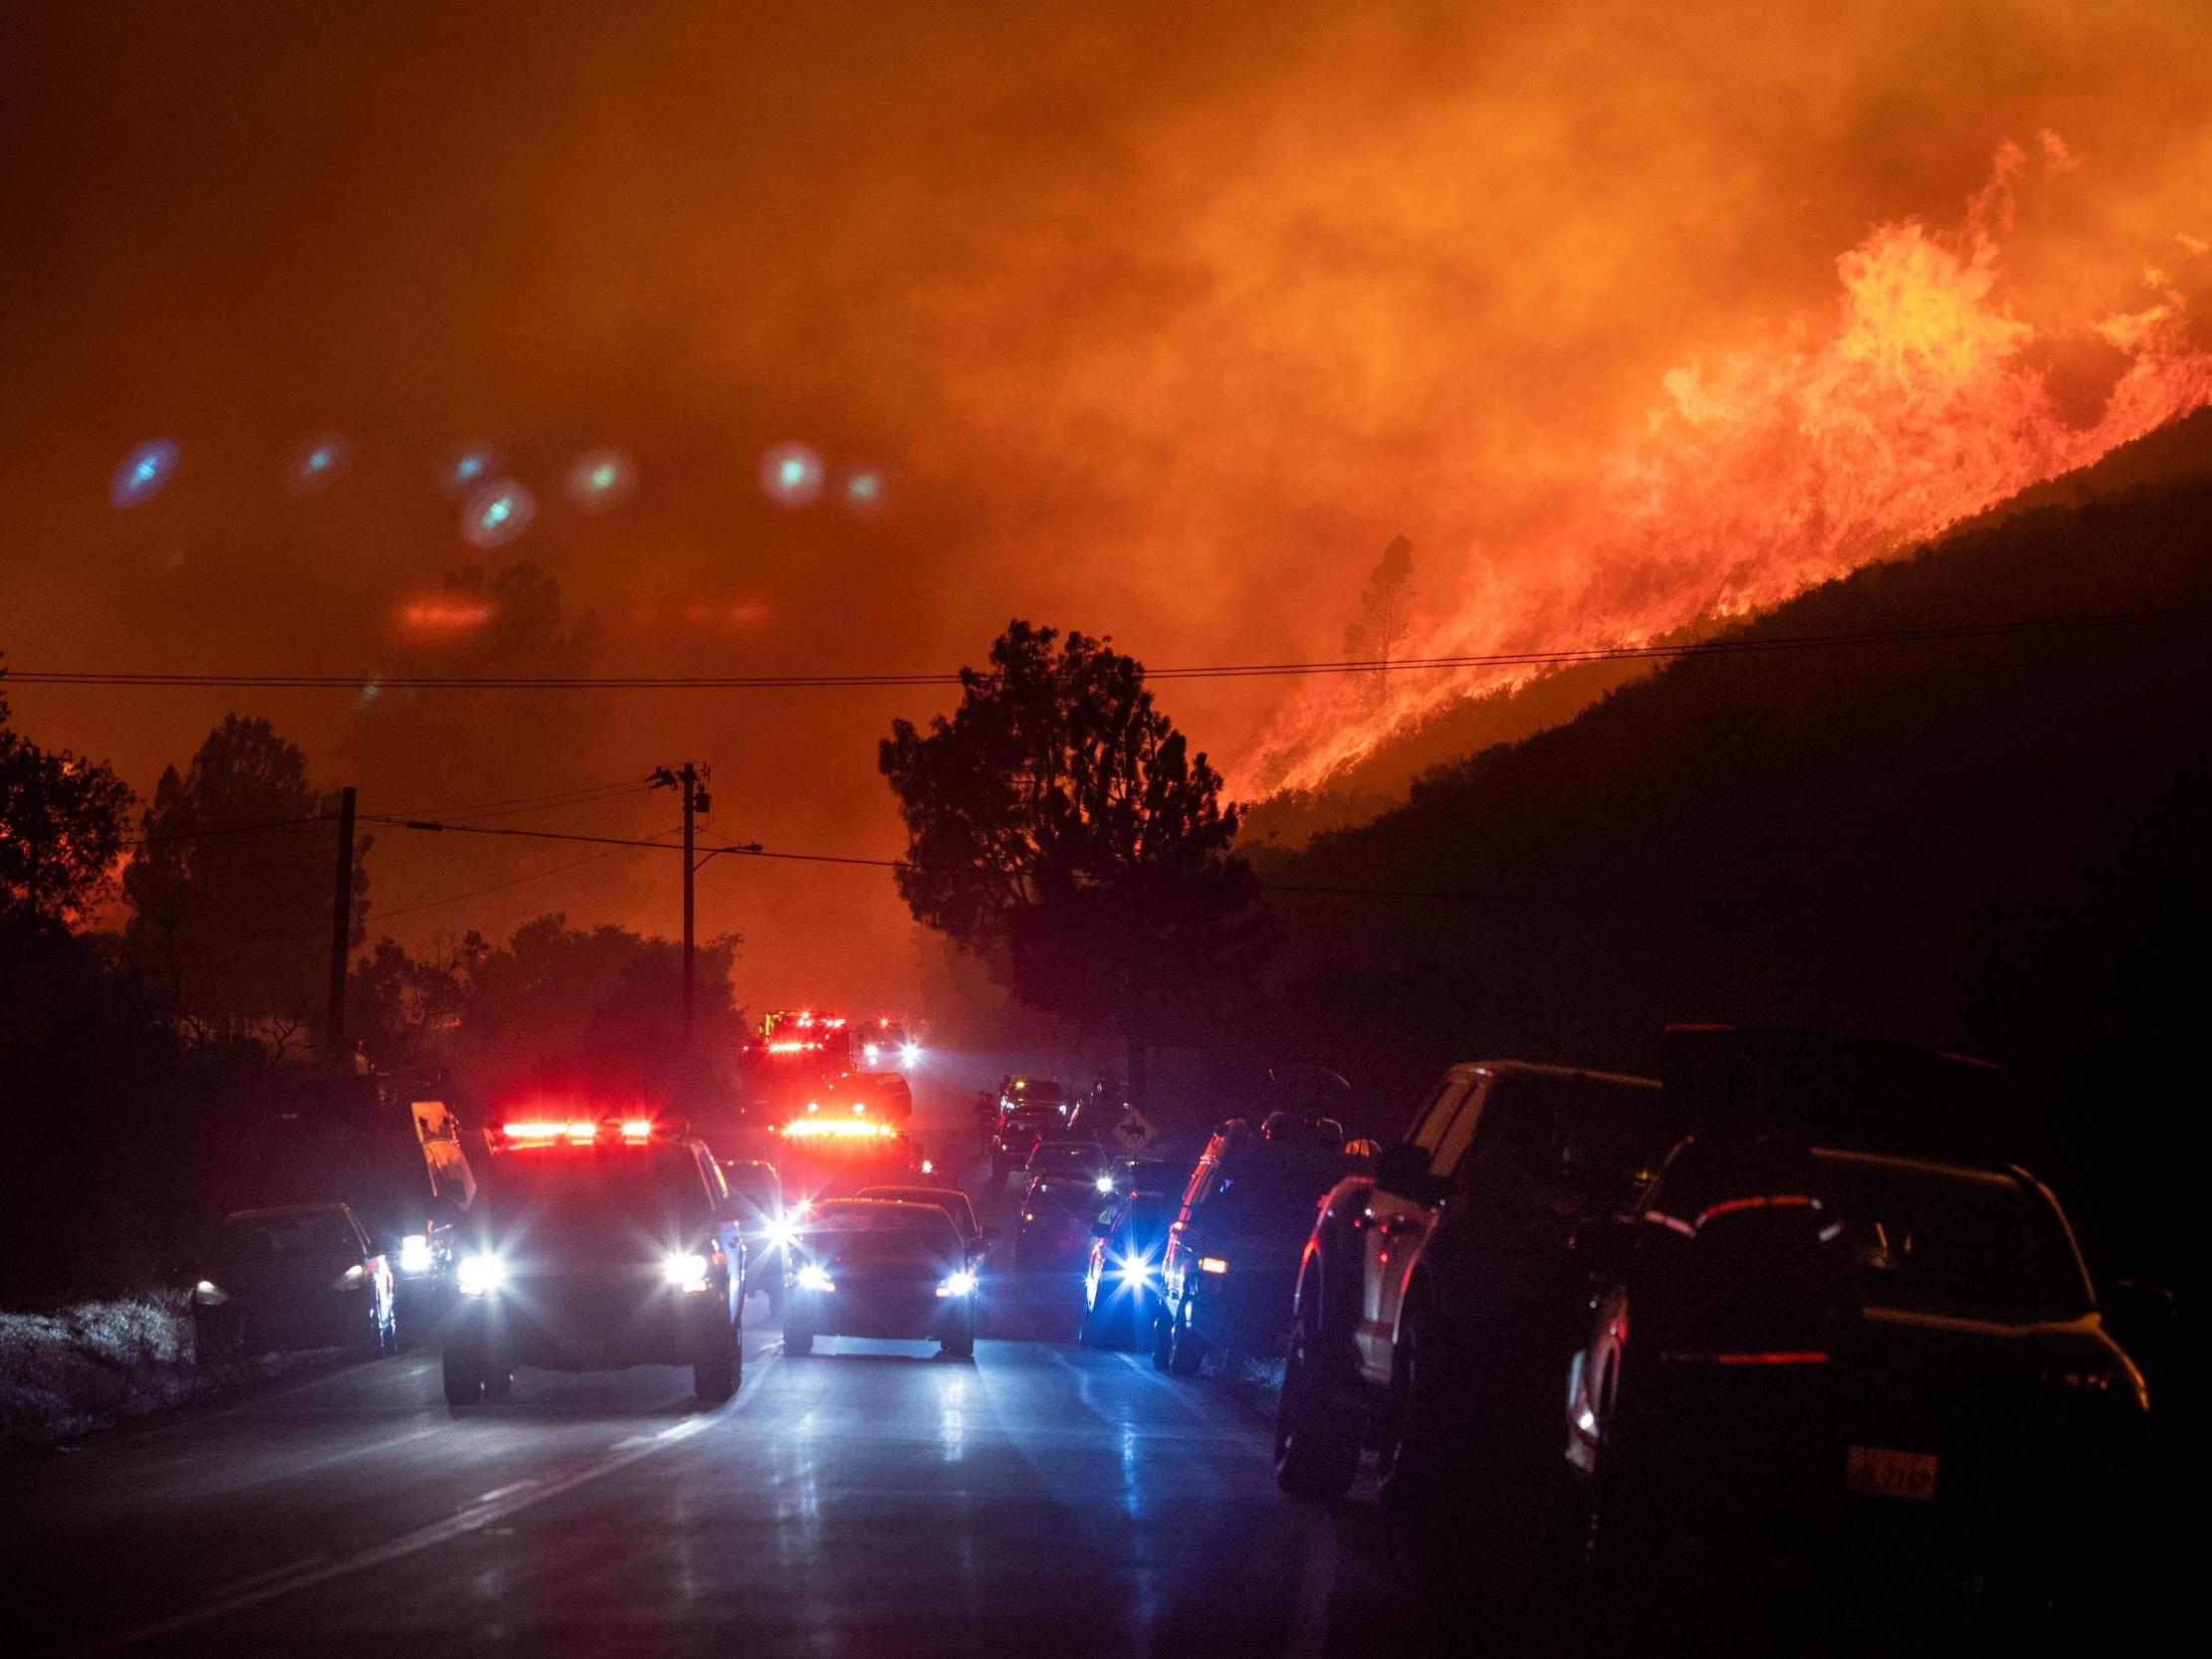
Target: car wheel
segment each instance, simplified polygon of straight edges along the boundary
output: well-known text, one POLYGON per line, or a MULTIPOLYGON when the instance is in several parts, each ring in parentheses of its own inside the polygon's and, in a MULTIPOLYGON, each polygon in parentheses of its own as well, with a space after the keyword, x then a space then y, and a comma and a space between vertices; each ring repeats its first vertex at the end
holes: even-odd
POLYGON ((812 1351, 814 1337, 812 1332, 797 1327, 787 1321, 783 1324, 782 1341, 783 1352, 787 1355, 804 1356, 812 1351))
POLYGON ((1171 1328, 1168 1369, 1175 1375, 1188 1377, 1198 1374, 1205 1358, 1206 1344, 1193 1328, 1188 1297, 1184 1305, 1182 1317, 1174 1322, 1171 1328))
POLYGON ((1318 1338, 1302 1317, 1294 1323, 1288 1343, 1275 1426, 1275 1466, 1279 1487, 1293 1496, 1326 1501, 1343 1499, 1357 1473, 1361 1451, 1360 1416, 1340 1403, 1353 1379, 1343 1374, 1346 1367, 1329 1365, 1317 1355, 1318 1338))
POLYGON ((482 1359, 473 1352, 449 1347, 442 1356, 442 1381, 444 1397, 449 1408, 458 1411, 476 1407, 482 1403, 486 1389, 486 1379, 482 1359))
POLYGON ((1172 1340, 1171 1311, 1164 1297, 1155 1310, 1152 1329, 1152 1361, 1157 1370, 1166 1371, 1170 1368, 1173 1345, 1172 1340))
POLYGON ((973 1358, 976 1340, 974 1325, 972 1319, 963 1324, 961 1328, 942 1342, 941 1348, 945 1354, 958 1358, 973 1358))
POLYGON ((1418 1306, 1408 1305, 1394 1347, 1391 1396, 1377 1444, 1378 1491, 1385 1503, 1407 1512, 1428 1513, 1455 1496, 1453 1474, 1456 1461, 1450 1454, 1449 1415, 1452 1406, 1429 1320, 1418 1306))
POLYGON ((740 1333, 734 1325, 727 1325, 712 1341, 708 1351, 696 1360, 693 1367, 695 1394, 704 1404, 719 1405, 730 1399, 737 1391, 742 1375, 742 1353, 740 1333))

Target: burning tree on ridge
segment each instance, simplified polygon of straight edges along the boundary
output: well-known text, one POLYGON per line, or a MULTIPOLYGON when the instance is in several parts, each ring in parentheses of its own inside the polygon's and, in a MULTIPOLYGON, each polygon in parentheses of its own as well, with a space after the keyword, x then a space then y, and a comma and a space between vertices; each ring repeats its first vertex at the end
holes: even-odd
POLYGON ((1345 647, 1348 658, 1380 665, 1362 677, 1361 698, 1372 711, 1386 710, 1391 700, 1390 665, 1412 632, 1406 616, 1411 595, 1412 542, 1402 534, 1395 536, 1385 548, 1360 597, 1357 618, 1346 628, 1345 647))

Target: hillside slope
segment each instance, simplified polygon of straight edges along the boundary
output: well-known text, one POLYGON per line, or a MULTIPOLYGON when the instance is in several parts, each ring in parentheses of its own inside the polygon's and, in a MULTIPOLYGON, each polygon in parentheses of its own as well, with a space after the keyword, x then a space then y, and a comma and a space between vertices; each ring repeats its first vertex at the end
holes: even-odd
MULTIPOLYGON (((1368 821, 1405 799, 1412 781, 1425 772, 1501 741, 1513 741, 1565 722, 1610 691, 1651 672, 1643 663, 1591 663, 1563 670, 1513 692, 1471 699, 1406 731, 1319 791, 1286 793, 1255 803, 1247 813, 1247 833, 1255 840, 1295 848, 1316 833, 1368 821)), ((2115 449, 2093 465, 2032 488, 1945 533, 1937 546, 2002 524, 2021 514, 2055 506, 2074 506, 2147 487, 2174 488, 2212 479, 2212 410, 2205 410, 2115 449)))
MULTIPOLYGON (((1267 881, 1468 897, 1277 896, 1291 990, 1276 1044, 1347 1064, 1371 1093, 1401 1098, 1438 1064, 1487 1053, 1646 1069, 1662 1021, 1697 1018, 1776 1019, 1899 1036, 2002 1058, 2077 1132, 2077 1177, 2110 1197, 2184 1086, 2211 985, 2203 949, 2212 913, 2212 617, 2145 624, 1739 655, 1701 652, 1614 693, 1567 725, 1430 772, 1396 811, 1257 861, 1267 881)), ((2033 511, 1810 592, 1729 637, 1753 641, 2212 606, 2212 483, 2033 511)))

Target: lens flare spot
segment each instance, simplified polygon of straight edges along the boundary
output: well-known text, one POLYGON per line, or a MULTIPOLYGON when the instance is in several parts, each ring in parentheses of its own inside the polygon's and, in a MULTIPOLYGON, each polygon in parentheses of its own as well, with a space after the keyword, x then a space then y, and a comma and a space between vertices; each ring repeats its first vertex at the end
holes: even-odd
POLYGON ((310 439, 295 456, 289 474, 289 486, 297 495, 319 490, 330 483, 349 465, 352 453, 350 442, 340 434, 332 431, 310 439))
POLYGON ((497 451, 484 443, 472 443, 456 449, 447 459, 441 471, 441 484, 451 495, 464 496, 480 488, 503 471, 503 463, 497 451))
POLYGON ((803 444, 791 442, 772 447, 762 458, 760 475, 762 487, 770 499, 784 507, 797 507, 811 504, 820 497, 825 468, 819 455, 803 444))
POLYGON ((483 486, 470 497, 462 515, 462 530, 467 539, 480 548, 493 549, 510 543, 526 530, 536 515, 536 500, 527 488, 514 480, 503 480, 483 486))
MULTIPOLYGON (((485 601, 449 595, 406 601, 397 608, 396 621, 401 632, 419 638, 435 640, 455 638, 472 632, 490 620, 493 614, 492 606, 485 601)), ((372 681, 370 690, 380 690, 372 681)))
POLYGON ((165 438, 152 440, 139 445, 125 456, 112 475, 111 486, 111 505, 117 510, 130 508, 150 499, 161 491, 175 468, 179 452, 174 442, 165 438))
POLYGON ((859 512, 870 512, 881 506, 884 494, 884 480, 881 472, 873 468, 862 468, 850 471, 843 478, 840 494, 845 506, 859 512))
POLYGON ((588 452, 576 460, 567 474, 565 489, 568 499, 576 506, 588 512, 606 512, 618 506, 630 496, 636 486, 635 468, 627 456, 616 449, 602 448, 588 452))

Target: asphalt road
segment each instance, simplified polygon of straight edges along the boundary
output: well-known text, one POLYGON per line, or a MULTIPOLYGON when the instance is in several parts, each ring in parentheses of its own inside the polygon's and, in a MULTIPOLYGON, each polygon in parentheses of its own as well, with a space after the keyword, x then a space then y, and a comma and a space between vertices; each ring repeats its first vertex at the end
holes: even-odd
MULTIPOLYGON (((1354 1649, 1416 1609, 1381 1549, 1347 1538, 1346 1518, 1291 1503, 1273 1488, 1266 1423, 1217 1384, 1161 1376, 1144 1355, 1091 1350, 1071 1343, 1073 1282, 1033 1277, 1001 1289, 991 1329, 1027 1337, 981 1341, 973 1362, 940 1357, 931 1346, 823 1339, 809 1357, 786 1357, 763 1300, 750 1304, 745 1380, 737 1399, 716 1410, 695 1404, 688 1370, 658 1367, 582 1375, 524 1370, 511 1398, 456 1419, 442 1404, 435 1351, 331 1367, 261 1394, 0 1465, 0 1557, 10 1564, 6 1623, 13 1652, 213 1651, 634 1653, 985 1654, 1305 1654, 1354 1649)), ((1005 1194, 984 1192, 986 1214, 1003 1214, 1005 1194)))

